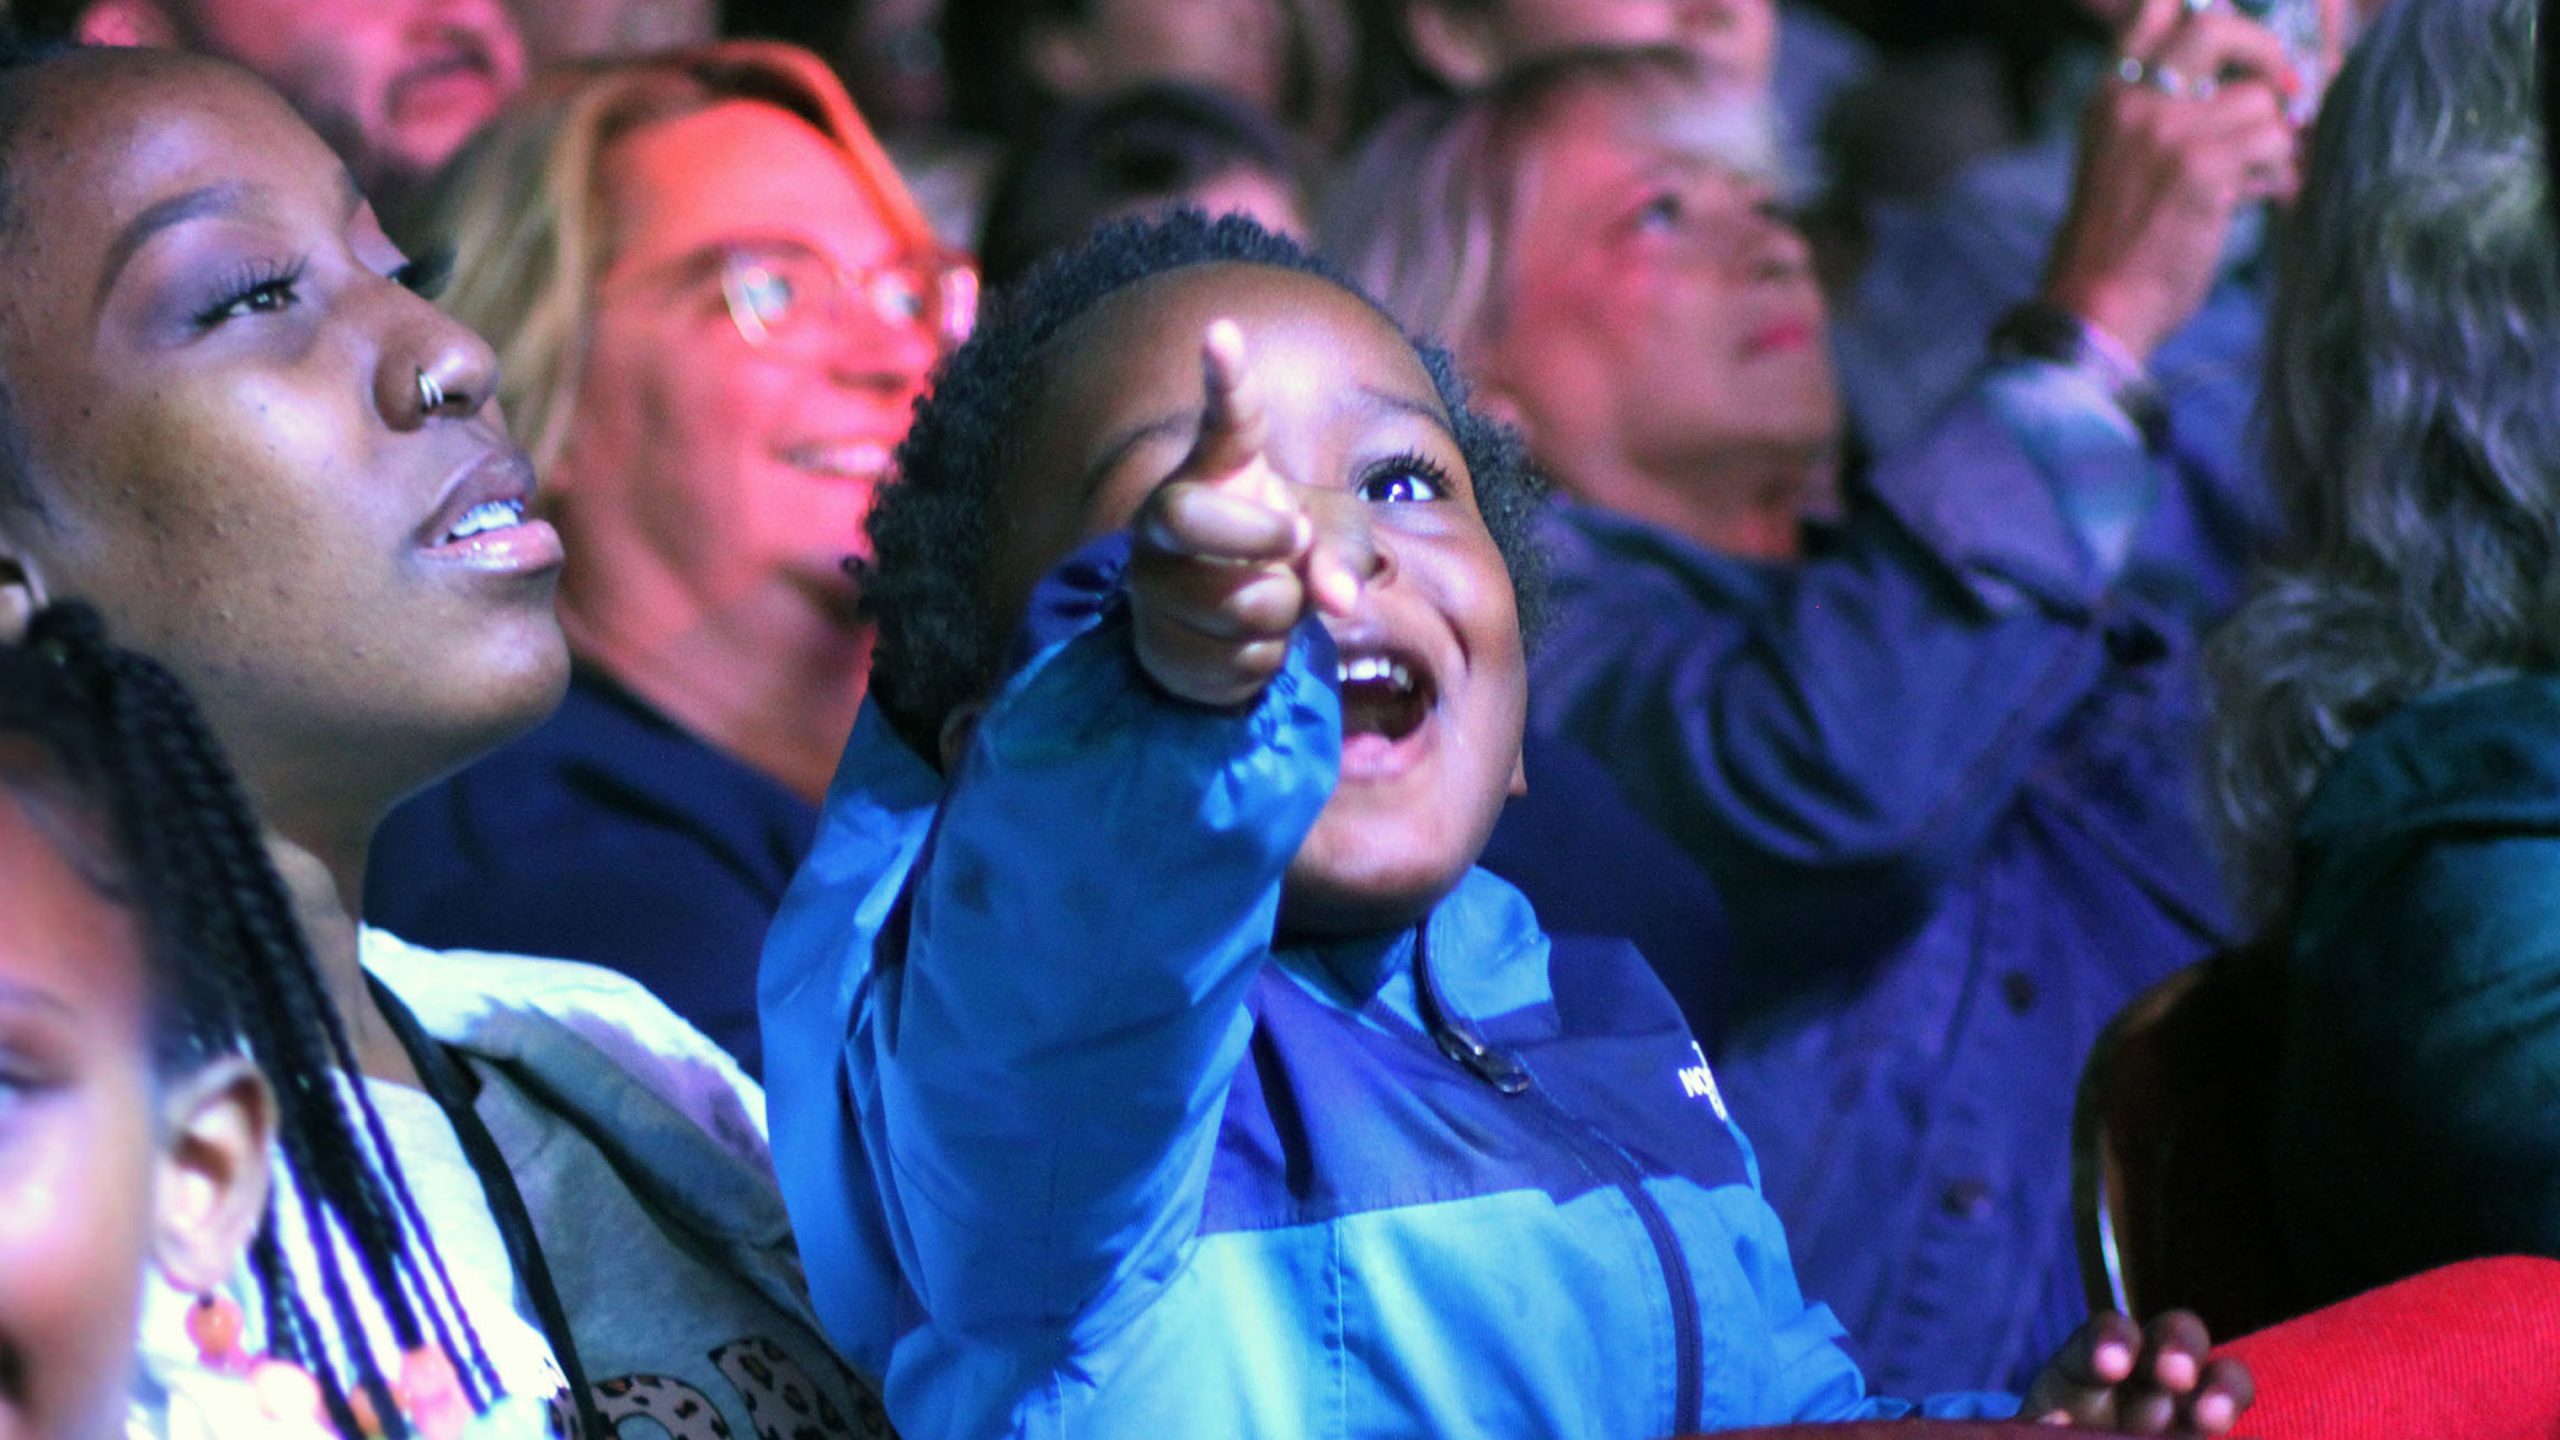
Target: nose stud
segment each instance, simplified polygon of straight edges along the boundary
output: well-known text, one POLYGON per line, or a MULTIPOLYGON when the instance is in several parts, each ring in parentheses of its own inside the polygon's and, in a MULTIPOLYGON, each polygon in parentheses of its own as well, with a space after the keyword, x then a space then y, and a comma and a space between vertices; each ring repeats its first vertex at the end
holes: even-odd
POLYGON ((421 367, 416 374, 416 383, 422 406, 422 413, 431 414, 443 408, 448 397, 440 382, 421 367))

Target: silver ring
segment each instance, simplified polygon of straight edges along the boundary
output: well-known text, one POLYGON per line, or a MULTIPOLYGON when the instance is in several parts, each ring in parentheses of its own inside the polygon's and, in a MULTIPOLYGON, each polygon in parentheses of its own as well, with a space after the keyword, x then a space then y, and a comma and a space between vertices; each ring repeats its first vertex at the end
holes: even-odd
POLYGON ((424 413, 433 413, 443 408, 447 400, 447 395, 440 383, 421 367, 417 372, 416 382, 424 413))
POLYGON ((2189 16, 2200 16, 2213 8, 2217 0, 2182 0, 2183 9, 2189 16))
POLYGON ((2218 91, 2218 83, 2210 77, 2189 77, 2182 71, 2164 64, 2148 64, 2130 55, 2120 59, 2116 68, 2116 77, 2127 85, 2144 87, 2174 99, 2211 99, 2218 91))

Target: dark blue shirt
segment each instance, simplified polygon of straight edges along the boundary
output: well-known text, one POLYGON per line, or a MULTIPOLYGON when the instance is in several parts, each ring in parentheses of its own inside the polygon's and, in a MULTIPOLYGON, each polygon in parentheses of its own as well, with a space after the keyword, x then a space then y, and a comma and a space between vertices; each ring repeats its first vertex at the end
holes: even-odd
POLYGON ((1567 739, 1531 733, 1523 740, 1528 792, 1509 801, 1477 863, 1524 893, 1551 935, 1620 938, 1633 942, 1677 1002, 1692 1033, 1711 1044, 1720 1034, 1729 1009, 1725 993, 1732 974, 1730 936, 1712 884, 1702 869, 1619 794, 1606 769, 1567 739))
POLYGON ((2229 937, 2224 899, 2196 804, 2199 722, 2188 606, 2219 578, 2181 557, 2180 538, 2212 527, 2174 467, 2156 466, 2103 405, 2073 410, 2072 377, 2034 368, 1989 377, 1922 442, 1886 459, 1826 554, 1795 567, 1738 562, 1633 521, 1567 505, 1548 520, 1560 619, 1532 660, 1532 729, 1577 742, 1715 882, 1734 941, 1730 1007, 1714 1056, 1731 1104, 1759 1148, 1768 1195, 1789 1229, 1808 1294, 1835 1307, 1874 1383, 1886 1391, 1982 1388, 2027 1377, 2085 1314, 2069 1230, 2069 1113, 2078 1072, 2097 1030, 2138 990, 2229 937))
POLYGON ((754 980, 766 929, 815 832, 816 808, 769 777, 695 737, 598 672, 581 666, 559 711, 536 730, 400 807, 376 837, 366 899, 368 921, 421 945, 562 957, 601 964, 633 976, 757 1075, 761 1067, 754 980))

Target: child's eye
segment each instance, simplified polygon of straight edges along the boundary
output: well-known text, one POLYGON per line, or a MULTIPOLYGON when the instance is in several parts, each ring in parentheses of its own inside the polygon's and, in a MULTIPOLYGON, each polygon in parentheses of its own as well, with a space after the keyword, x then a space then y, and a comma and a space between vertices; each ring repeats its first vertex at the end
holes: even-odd
POLYGON ((1425 503, 1447 499, 1449 492, 1447 472, 1436 462, 1418 455, 1403 455, 1374 466, 1361 476, 1354 492, 1363 500, 1375 503, 1425 503))
POLYGON ((193 319, 198 328, 208 330, 234 319, 280 312, 297 303, 304 265, 298 261, 283 267, 262 263, 250 266, 223 285, 216 298, 199 310, 193 319))

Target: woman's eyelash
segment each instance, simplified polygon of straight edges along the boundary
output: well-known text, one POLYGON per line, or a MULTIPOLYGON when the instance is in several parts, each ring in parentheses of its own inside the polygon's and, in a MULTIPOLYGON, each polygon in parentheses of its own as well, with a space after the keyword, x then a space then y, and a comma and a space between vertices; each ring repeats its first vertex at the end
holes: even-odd
POLYGON ((197 312, 193 319, 199 329, 210 329, 229 319, 263 308, 255 304, 263 295, 289 302, 305 271, 305 261, 298 259, 289 262, 257 261, 244 264, 227 277, 211 300, 197 312))
POLYGON ((449 243, 440 243, 429 248, 393 271, 390 277, 394 282, 426 299, 433 300, 440 297, 453 277, 456 263, 456 249, 449 243))

